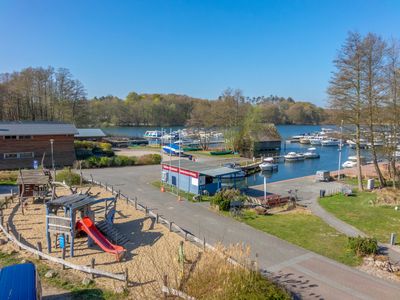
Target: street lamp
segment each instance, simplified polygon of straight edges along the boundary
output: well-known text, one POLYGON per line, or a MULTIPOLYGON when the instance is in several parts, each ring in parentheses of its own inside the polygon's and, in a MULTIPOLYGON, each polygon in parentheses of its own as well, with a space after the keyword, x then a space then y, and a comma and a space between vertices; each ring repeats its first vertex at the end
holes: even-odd
POLYGON ((54 139, 50 139, 51 149, 51 153, 52 167, 54 174, 55 177, 55 172, 54 157, 54 153, 53 149, 54 139))
POLYGON ((341 132, 339 148, 339 154, 338 165, 338 169, 337 180, 340 181, 341 175, 341 160, 342 156, 343 136, 343 120, 341 120, 341 124, 340 128, 341 132))

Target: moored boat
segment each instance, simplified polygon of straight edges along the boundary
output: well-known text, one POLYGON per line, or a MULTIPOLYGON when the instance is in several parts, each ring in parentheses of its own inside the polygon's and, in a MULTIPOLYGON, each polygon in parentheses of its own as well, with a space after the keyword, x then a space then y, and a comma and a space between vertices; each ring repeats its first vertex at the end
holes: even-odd
POLYGON ((285 161, 301 161, 305 159, 305 156, 303 154, 294 152, 290 152, 284 156, 285 161))
POLYGON ((321 145, 324 146, 339 146, 340 142, 340 140, 332 138, 327 139, 321 140, 321 145))
POLYGON ((274 158, 270 157, 266 158, 265 158, 262 163, 259 164, 261 171, 270 171, 278 168, 278 164, 276 162, 275 164, 274 158))
POLYGON ((304 153, 304 157, 307 159, 313 159, 320 158, 320 157, 319 153, 316 152, 316 148, 312 147, 313 148, 309 148, 308 147, 307 152, 304 153))

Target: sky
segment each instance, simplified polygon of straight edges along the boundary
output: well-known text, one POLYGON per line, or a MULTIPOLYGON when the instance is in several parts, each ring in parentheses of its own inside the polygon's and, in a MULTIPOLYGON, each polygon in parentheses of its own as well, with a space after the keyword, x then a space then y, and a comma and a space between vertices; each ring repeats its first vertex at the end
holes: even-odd
POLYGON ((326 105, 326 91, 333 68, 332 62, 350 30, 362 33, 373 32, 388 38, 400 38, 400 0, 316 0, 312 1, 282 0, 269 1, 245 0, 170 0, 113 1, 91 0, 0 0, 0 73, 18 71, 26 67, 51 66, 68 68, 74 76, 84 84, 89 97, 111 95, 123 98, 131 91, 142 93, 179 93, 202 98, 215 99, 228 87, 241 89, 246 96, 277 95, 311 102, 322 106, 326 105))

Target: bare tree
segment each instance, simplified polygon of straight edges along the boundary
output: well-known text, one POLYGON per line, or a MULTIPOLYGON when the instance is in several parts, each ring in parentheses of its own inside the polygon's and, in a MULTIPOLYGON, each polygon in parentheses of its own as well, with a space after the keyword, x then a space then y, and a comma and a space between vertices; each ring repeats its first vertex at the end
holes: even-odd
POLYGON ((361 131, 363 107, 362 94, 362 78, 363 56, 363 45, 361 35, 354 32, 350 32, 344 44, 340 50, 337 57, 334 61, 336 70, 333 72, 328 91, 330 98, 330 106, 339 112, 337 116, 339 120, 344 120, 345 123, 354 125, 356 133, 355 140, 356 145, 357 167, 358 186, 360 190, 363 190, 360 148, 361 131))

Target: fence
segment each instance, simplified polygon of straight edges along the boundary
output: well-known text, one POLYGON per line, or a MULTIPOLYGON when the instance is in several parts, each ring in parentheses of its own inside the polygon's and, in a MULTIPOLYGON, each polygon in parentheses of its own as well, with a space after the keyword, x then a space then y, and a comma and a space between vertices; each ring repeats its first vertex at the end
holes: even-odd
POLYGON ((126 269, 124 274, 118 274, 105 271, 94 268, 94 261, 92 261, 92 267, 81 265, 77 265, 60 258, 55 257, 44 253, 41 250, 41 245, 42 244, 38 243, 38 249, 33 248, 28 246, 21 242, 21 236, 19 233, 17 238, 10 233, 8 223, 6 223, 6 229, 3 225, 4 217, 2 209, 0 211, 0 228, 3 233, 7 239, 11 241, 19 247, 19 249, 23 249, 35 255, 40 259, 45 259, 52 262, 63 265, 63 269, 66 267, 86 273, 91 274, 93 279, 95 275, 96 276, 101 277, 105 277, 125 282, 126 286, 128 282, 128 273, 126 269))
POLYGON ((92 175, 90 175, 90 180, 86 180, 94 184, 102 187, 117 197, 121 199, 125 199, 129 204, 133 205, 136 210, 139 210, 144 212, 146 216, 149 216, 155 219, 156 223, 163 225, 168 228, 170 232, 174 231, 183 237, 185 241, 189 241, 203 248, 203 250, 209 249, 219 254, 223 257, 230 263, 236 266, 246 267, 231 257, 220 251, 216 248, 210 244, 206 242, 205 237, 202 240, 179 226, 172 221, 170 221, 149 209, 148 207, 141 204, 137 201, 137 196, 134 200, 125 195, 119 190, 114 189, 114 187, 102 182, 94 180, 92 175))

